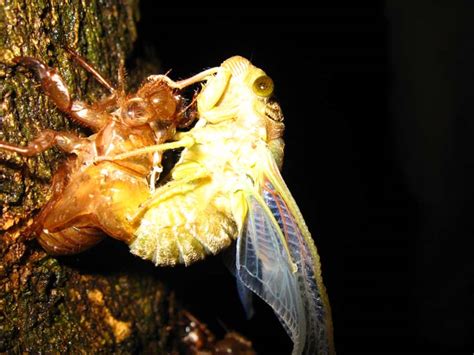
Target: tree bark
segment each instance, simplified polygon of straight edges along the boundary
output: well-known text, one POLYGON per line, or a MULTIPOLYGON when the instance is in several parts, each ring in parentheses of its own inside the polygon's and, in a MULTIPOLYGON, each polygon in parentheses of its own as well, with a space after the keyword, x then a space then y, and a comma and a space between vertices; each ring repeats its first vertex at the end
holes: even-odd
MULTIPOLYGON (((173 296, 151 271, 154 266, 130 262, 126 246, 120 247, 116 241, 107 241, 93 250, 76 257, 56 258, 47 255, 34 240, 22 239, 22 232, 31 222, 33 217, 48 199, 51 176, 65 157, 56 149, 51 149, 33 158, 24 158, 14 154, 0 151, 0 200, 2 207, 0 224, 0 352, 23 353, 75 352, 95 353, 99 351, 122 353, 142 351, 155 353, 172 352, 176 349, 176 337, 172 331, 176 328, 178 311, 173 296)), ((136 22, 138 18, 138 0, 73 0, 69 1, 49 0, 42 1, 0 0, 0 140, 24 145, 43 129, 68 130, 87 136, 87 131, 72 122, 45 96, 31 72, 14 65, 12 59, 16 56, 33 56, 58 69, 74 98, 94 102, 107 93, 92 77, 72 61, 65 51, 66 46, 72 48, 83 56, 106 77, 116 81, 119 64, 130 52, 136 36, 136 22)))

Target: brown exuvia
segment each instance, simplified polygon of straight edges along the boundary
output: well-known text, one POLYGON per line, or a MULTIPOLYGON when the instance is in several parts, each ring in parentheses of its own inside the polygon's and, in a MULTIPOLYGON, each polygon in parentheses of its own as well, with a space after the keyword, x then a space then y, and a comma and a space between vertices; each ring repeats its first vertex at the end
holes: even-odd
POLYGON ((150 145, 159 144, 173 137, 177 127, 188 124, 189 118, 185 113, 184 101, 177 91, 187 83, 173 82, 164 76, 154 76, 146 80, 135 94, 126 94, 123 89, 123 75, 119 75, 121 89, 116 89, 82 58, 73 51, 68 50, 75 60, 111 92, 108 97, 92 105, 73 100, 63 80, 55 69, 32 57, 18 57, 14 59, 16 63, 32 70, 36 75, 44 92, 48 95, 58 108, 76 122, 92 130, 93 134, 87 137, 80 137, 70 132, 47 130, 41 131, 36 138, 23 147, 0 141, 0 148, 28 157, 36 155, 55 145, 70 155, 54 175, 52 183, 52 197, 37 216, 32 227, 32 232, 37 235, 39 243, 51 254, 71 254, 80 252, 96 244, 106 235, 130 243, 134 229, 131 216, 142 202, 147 199, 161 171, 161 152, 155 152, 120 160, 108 161, 107 157, 150 145))

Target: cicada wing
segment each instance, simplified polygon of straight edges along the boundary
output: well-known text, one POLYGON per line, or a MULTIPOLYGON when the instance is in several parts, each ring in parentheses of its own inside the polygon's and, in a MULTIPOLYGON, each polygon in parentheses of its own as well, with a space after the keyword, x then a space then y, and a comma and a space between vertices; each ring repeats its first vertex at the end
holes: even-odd
POLYGON ((268 208, 260 197, 249 193, 247 196, 248 210, 245 224, 237 242, 236 259, 236 272, 240 282, 256 294, 271 306, 285 329, 294 343, 293 354, 300 354, 303 349, 306 330, 306 324, 298 277, 294 272, 294 266, 291 261, 286 245, 278 225, 268 208))
POLYGON ((222 253, 223 261, 226 266, 232 274, 236 279, 236 283, 238 294, 245 312, 247 320, 248 319, 252 318, 254 314, 253 301, 253 294, 242 282, 236 270, 236 245, 234 242, 229 248, 225 249, 222 253))
POLYGON ((240 277, 236 277, 238 294, 246 314, 247 319, 248 319, 252 318, 254 314, 253 301, 253 295, 249 288, 241 281, 240 277))
POLYGON ((294 275, 297 284, 298 294, 302 304, 306 327, 304 352, 308 354, 319 354, 334 353, 331 311, 325 287, 322 280, 319 256, 312 238, 297 205, 283 180, 273 159, 267 155, 267 165, 263 171, 261 193, 263 199, 283 234, 291 259, 297 265, 297 271, 294 275))

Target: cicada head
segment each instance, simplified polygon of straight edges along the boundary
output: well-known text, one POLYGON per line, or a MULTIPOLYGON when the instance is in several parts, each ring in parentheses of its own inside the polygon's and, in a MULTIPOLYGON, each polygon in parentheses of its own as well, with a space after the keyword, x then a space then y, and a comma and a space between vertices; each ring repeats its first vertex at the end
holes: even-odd
POLYGON ((200 117, 211 123, 216 123, 227 121, 249 131, 249 135, 256 132, 259 139, 263 140, 268 143, 276 161, 281 163, 283 150, 283 144, 282 137, 284 128, 282 111, 277 101, 273 98, 274 86, 273 80, 262 70, 253 65, 249 60, 240 56, 233 56, 222 63, 216 75, 208 79, 206 84, 197 99, 198 112, 200 117))
POLYGON ((239 103, 240 109, 240 119, 251 119, 256 120, 258 125, 263 125, 265 134, 263 138, 266 140, 278 165, 280 166, 283 158, 283 149, 284 143, 282 138, 284 130, 283 115, 280 105, 274 98, 274 84, 272 79, 262 70, 256 67, 248 60, 240 56, 234 56, 223 62, 221 66, 231 72, 231 78, 228 87, 228 93, 229 98, 239 103))
POLYGON ((230 106, 239 107, 240 118, 244 118, 244 113, 248 114, 253 113, 261 116, 265 114, 267 104, 269 103, 274 91, 274 84, 272 79, 262 70, 256 67, 247 59, 240 56, 235 56, 228 59, 221 64, 222 68, 230 73, 230 78, 227 86, 219 104, 230 106), (253 112, 244 112, 247 110, 255 111, 253 112))

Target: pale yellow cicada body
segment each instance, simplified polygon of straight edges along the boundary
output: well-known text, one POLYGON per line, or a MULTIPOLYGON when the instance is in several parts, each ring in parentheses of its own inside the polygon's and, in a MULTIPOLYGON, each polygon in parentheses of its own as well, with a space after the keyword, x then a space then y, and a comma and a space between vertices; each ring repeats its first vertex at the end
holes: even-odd
POLYGON ((318 253, 302 216, 279 172, 283 156, 283 116, 277 103, 272 100, 273 83, 267 75, 244 58, 236 56, 224 61, 220 67, 206 71, 206 82, 197 98, 199 121, 191 130, 177 135, 177 141, 154 147, 147 147, 148 150, 184 147, 180 159, 171 172, 171 180, 158 188, 136 216, 140 222, 135 239, 130 245, 132 253, 161 265, 190 264, 210 254, 216 254, 229 246, 236 239, 234 270, 241 298, 247 311, 251 313, 250 290, 271 306, 294 343, 293 354, 325 354, 334 352, 330 306, 322 280, 318 253))

